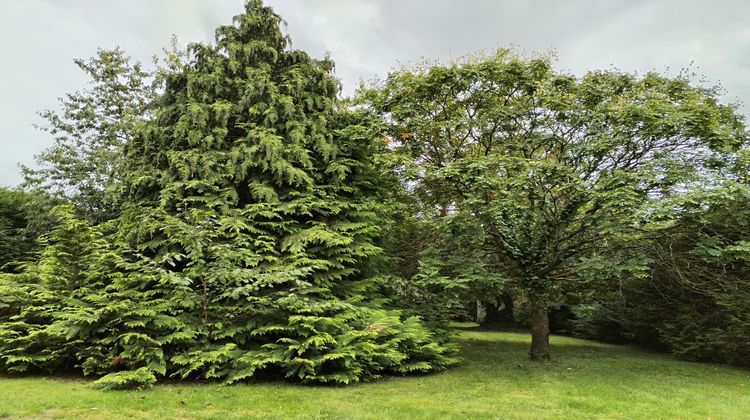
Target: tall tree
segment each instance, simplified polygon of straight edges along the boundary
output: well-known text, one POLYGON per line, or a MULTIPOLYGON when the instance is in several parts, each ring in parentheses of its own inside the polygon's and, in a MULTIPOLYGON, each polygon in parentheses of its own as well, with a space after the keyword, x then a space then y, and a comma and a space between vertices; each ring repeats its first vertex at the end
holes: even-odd
POLYGON ((548 310, 578 278, 575 270, 605 244, 638 227, 639 216, 648 215, 649 203, 702 183, 719 182, 718 156, 747 142, 747 132, 733 107, 718 104, 717 92, 691 86, 686 79, 649 74, 642 77, 615 71, 593 72, 579 78, 553 71, 550 60, 543 57, 526 59, 504 50, 495 55, 462 63, 393 72, 381 86, 364 93, 364 97, 389 125, 386 133, 395 152, 407 157, 398 171, 414 188, 427 208, 424 215, 434 214, 462 238, 461 252, 470 252, 501 273, 522 292, 531 308, 532 342, 530 356, 536 361, 550 358, 548 310))
POLYGON ((281 18, 259 0, 251 0, 231 24, 217 29, 216 44, 192 44, 185 64, 164 73, 164 91, 153 104, 153 113, 124 145, 121 216, 92 228, 70 215, 57 231, 70 237, 46 251, 45 265, 30 265, 23 273, 0 278, 3 291, 18 291, 0 299, 0 370, 81 368, 85 374, 105 375, 97 383, 110 388, 147 386, 160 377, 221 379, 229 383, 259 378, 284 378, 306 382, 351 383, 391 373, 430 372, 455 364, 452 346, 446 345, 415 316, 382 307, 377 291, 378 273, 372 261, 380 254, 377 209, 380 186, 372 163, 377 126, 367 113, 345 109, 337 102, 338 85, 331 60, 314 60, 304 52, 290 49, 287 37, 279 29, 281 18), (79 244, 66 253, 70 240, 79 244))
POLYGON ((131 253, 124 265, 128 270, 117 285, 114 299, 130 302, 109 357, 122 357, 129 368, 146 367, 157 374, 167 373, 183 377, 224 378, 230 382, 275 374, 310 382, 350 383, 390 372, 412 372, 437 370, 455 362, 416 317, 404 317, 400 312, 380 309, 371 292, 375 274, 371 261, 381 250, 373 243, 378 234, 376 181, 371 164, 374 132, 363 113, 342 110, 336 99, 339 88, 330 59, 313 60, 305 52, 289 49, 289 40, 279 29, 281 18, 258 0, 252 0, 231 25, 217 28, 216 45, 194 44, 189 47, 191 57, 182 69, 167 76, 164 93, 154 105, 154 116, 126 146, 125 203, 118 228, 131 253))
POLYGON ((154 95, 156 86, 153 75, 145 71, 139 63, 132 63, 121 49, 98 50, 96 56, 88 60, 76 59, 75 64, 90 77, 90 88, 82 91, 69 94, 59 99, 61 110, 47 110, 39 114, 47 123, 38 127, 53 136, 54 142, 52 146, 36 156, 37 168, 22 166, 25 187, 44 190, 52 196, 69 200, 86 219, 96 222, 112 219, 119 214, 118 194, 114 192, 119 183, 118 167, 121 162, 124 145, 131 139, 138 123, 147 112, 147 105, 154 95))

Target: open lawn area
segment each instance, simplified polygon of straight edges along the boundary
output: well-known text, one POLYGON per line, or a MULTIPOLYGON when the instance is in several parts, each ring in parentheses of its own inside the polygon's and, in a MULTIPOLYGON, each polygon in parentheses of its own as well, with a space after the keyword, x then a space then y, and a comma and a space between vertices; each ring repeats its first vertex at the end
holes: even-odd
POLYGON ((346 387, 310 387, 282 384, 255 384, 227 386, 217 384, 159 385, 147 391, 103 391, 91 389, 84 380, 45 378, 0 378, 0 417, 25 418, 370 418, 700 418, 726 419, 750 417, 750 372, 722 366, 678 361, 669 356, 652 353, 626 346, 616 346, 565 337, 551 337, 554 361, 541 364, 526 360, 529 340, 528 334, 464 330, 459 336, 464 364, 444 373, 418 377, 394 378, 346 387))

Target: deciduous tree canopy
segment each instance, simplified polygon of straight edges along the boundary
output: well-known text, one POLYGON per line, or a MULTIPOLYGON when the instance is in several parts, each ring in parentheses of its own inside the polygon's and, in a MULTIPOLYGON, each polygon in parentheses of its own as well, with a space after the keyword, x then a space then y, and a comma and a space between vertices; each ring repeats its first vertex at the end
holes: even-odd
POLYGON ((500 272, 521 291, 531 307, 533 341, 531 354, 536 360, 549 358, 547 309, 558 301, 571 281, 579 280, 575 271, 607 243, 641 228, 651 202, 678 194, 689 188, 722 182, 721 161, 730 161, 725 155, 746 142, 744 126, 732 107, 717 104, 715 92, 693 87, 686 80, 650 74, 640 77, 615 71, 594 72, 579 78, 553 71, 548 58, 521 58, 508 51, 500 51, 497 55, 461 63, 393 72, 380 87, 363 94, 371 107, 385 118, 393 150, 405 157, 397 169, 414 187, 427 209, 441 209, 441 222, 448 223, 463 242, 458 252, 467 252, 500 272))

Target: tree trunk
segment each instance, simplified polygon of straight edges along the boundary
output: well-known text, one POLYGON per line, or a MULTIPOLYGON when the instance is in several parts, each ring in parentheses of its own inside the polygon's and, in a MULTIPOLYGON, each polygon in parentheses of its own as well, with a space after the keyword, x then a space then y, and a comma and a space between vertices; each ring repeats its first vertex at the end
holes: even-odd
POLYGON ((482 310, 483 309, 481 301, 477 299, 476 302, 476 324, 480 324, 484 323, 485 319, 485 316, 482 310))
POLYGON ((548 312, 546 308, 536 303, 532 303, 531 308, 531 331, 532 339, 530 355, 531 360, 538 361, 550 360, 549 343, 549 319, 548 312))

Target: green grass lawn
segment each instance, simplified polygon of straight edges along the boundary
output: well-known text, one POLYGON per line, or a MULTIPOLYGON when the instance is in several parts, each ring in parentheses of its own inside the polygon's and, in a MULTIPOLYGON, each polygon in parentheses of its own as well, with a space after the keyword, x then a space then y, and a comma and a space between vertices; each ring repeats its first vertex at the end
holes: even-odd
POLYGON ((394 378, 347 387, 310 387, 282 384, 224 386, 217 384, 178 384, 160 385, 145 391, 103 391, 91 389, 84 380, 45 378, 0 378, 0 417, 23 418, 291 418, 562 418, 698 418, 707 419, 750 418, 750 372, 717 365, 681 362, 665 355, 655 354, 625 346, 615 346, 564 337, 551 337, 554 361, 540 364, 525 360, 529 338, 526 334, 499 332, 462 331, 459 336, 464 364, 444 373, 418 377, 394 378))

